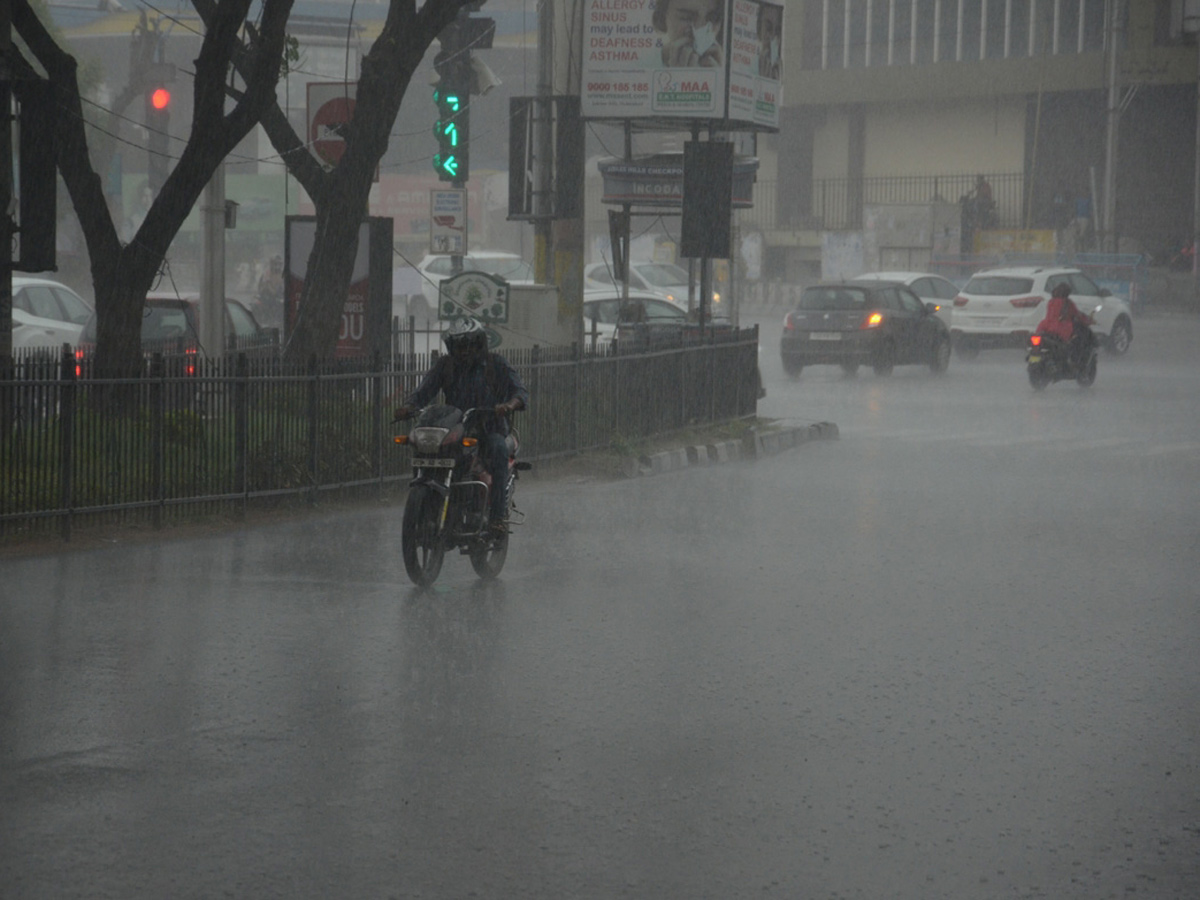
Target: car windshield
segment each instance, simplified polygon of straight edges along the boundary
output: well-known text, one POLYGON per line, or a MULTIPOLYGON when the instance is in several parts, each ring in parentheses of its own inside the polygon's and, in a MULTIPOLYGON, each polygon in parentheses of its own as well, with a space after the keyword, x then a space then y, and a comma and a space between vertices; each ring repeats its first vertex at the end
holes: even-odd
POLYGON ((814 311, 853 311, 865 309, 868 294, 863 290, 841 287, 811 287, 804 290, 798 306, 799 310, 814 311))
POLYGON ((673 264, 663 263, 661 264, 647 264, 637 266, 637 272, 647 283, 655 287, 663 287, 688 283, 688 273, 680 267, 673 264))
POLYGON ((966 294, 1001 296, 1030 293, 1033 286, 1033 279, 1019 276, 976 276, 971 279, 965 290, 966 294))

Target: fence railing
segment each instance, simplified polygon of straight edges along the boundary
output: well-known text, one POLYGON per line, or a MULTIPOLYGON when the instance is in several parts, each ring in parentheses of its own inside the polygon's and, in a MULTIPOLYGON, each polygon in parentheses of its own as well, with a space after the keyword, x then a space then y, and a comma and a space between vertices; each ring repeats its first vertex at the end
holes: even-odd
MULTIPOLYGON (((407 451, 391 443, 393 407, 414 388, 433 360, 430 353, 407 353, 385 360, 290 368, 275 359, 234 358, 218 362, 198 361, 187 375, 161 358, 152 363, 148 377, 121 380, 78 377, 74 358, 29 357, 19 361, 10 376, 0 378, 0 533, 57 533, 67 540, 77 525, 145 522, 157 526, 198 513, 228 513, 258 499, 290 495, 316 497, 323 491, 404 482, 410 473, 407 451)), ((757 329, 744 329, 679 343, 642 354, 580 354, 575 348, 533 349, 506 353, 531 393, 530 409, 514 415, 525 460, 547 460, 605 447, 617 438, 634 440, 695 425, 754 416, 758 398, 757 329)))
MULTIPOLYGON (((957 203, 974 190, 976 174, 946 174, 927 176, 902 176, 816 179, 812 182, 809 208, 790 207, 778 202, 778 182, 770 180, 759 181, 754 187, 754 207, 738 213, 742 230, 788 228, 827 230, 855 230, 863 227, 863 207, 875 204, 924 204, 940 200, 957 203)), ((995 173, 984 176, 992 187, 996 219, 988 227, 1006 229, 1023 228, 1026 178, 1022 173, 995 173)))

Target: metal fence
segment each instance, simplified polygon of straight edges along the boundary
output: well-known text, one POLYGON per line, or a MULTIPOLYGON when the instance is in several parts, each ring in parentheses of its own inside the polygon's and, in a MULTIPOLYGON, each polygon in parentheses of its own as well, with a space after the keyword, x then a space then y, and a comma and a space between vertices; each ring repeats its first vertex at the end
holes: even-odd
MULTIPOLYGON (((120 380, 80 377, 73 358, 25 357, 0 382, 0 532, 59 534, 67 540, 77 525, 131 523, 164 524, 200 514, 243 510, 252 501, 284 496, 317 497, 321 492, 404 483, 409 475, 408 452, 392 443, 392 412, 432 363, 433 355, 419 352, 376 361, 290 368, 275 359, 249 359, 244 355, 218 362, 156 358, 147 377, 120 380)), ((524 350, 506 354, 530 389, 531 409, 514 416, 525 460, 547 460, 605 447, 616 439, 635 440, 691 426, 754 416, 758 397, 758 329, 745 329, 688 341, 642 354, 581 354, 573 348, 524 350)))
MULTIPOLYGON (((779 202, 777 181, 765 180, 755 185, 754 207, 740 212, 739 224, 742 229, 810 228, 817 230, 856 230, 862 228, 864 207, 876 204, 925 204, 940 200, 958 203, 974 190, 976 174, 944 174, 940 175, 817 179, 812 182, 808 208, 789 208, 779 202)), ((996 220, 989 227, 1005 229, 1022 228, 1024 220, 1026 180, 1021 173, 992 173, 985 176, 993 191, 996 220)))

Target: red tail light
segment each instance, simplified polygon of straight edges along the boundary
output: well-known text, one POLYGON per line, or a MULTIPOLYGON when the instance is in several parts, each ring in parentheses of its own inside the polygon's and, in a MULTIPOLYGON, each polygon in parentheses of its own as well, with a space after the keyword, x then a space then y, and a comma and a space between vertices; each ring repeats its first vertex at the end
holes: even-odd
POLYGON ((1034 295, 1020 298, 1014 298, 1009 302, 1015 307, 1021 309, 1033 308, 1041 304, 1043 297, 1034 295))
POLYGON ((860 328, 865 329, 878 328, 882 323, 884 318, 882 312, 876 311, 869 314, 864 320, 860 328))
POLYGON ((1035 347, 1040 346, 1043 337, 1039 334, 1035 333, 1030 336, 1030 344, 1035 347))
POLYGON ((785 315, 783 326, 785 331, 795 331, 795 326, 792 318, 792 314, 789 313, 785 315))
POLYGON ((960 294, 954 298, 953 303, 955 307, 962 307, 968 304, 968 298, 960 294))

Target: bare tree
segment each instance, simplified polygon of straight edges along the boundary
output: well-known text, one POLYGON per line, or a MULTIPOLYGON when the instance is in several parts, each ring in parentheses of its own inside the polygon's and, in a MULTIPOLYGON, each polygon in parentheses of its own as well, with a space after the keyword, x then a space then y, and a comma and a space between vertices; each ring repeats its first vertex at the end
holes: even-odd
MULTIPOLYGON (((352 274, 357 249, 359 229, 368 208, 368 197, 375 171, 388 146, 389 136, 411 78, 432 42, 465 6, 474 6, 479 0, 427 0, 418 8, 416 0, 391 0, 383 29, 362 61, 353 117, 344 133, 345 149, 338 165, 327 172, 315 161, 277 104, 264 113, 262 124, 274 148, 313 201, 316 212, 315 242, 308 264, 306 282, 302 293, 300 322, 290 338, 285 356, 292 361, 331 357, 338 338, 344 301, 352 274)), ((252 39, 234 61, 238 68, 257 66, 260 50, 252 39)), ((219 5, 212 0, 194 0, 194 6, 207 24, 219 5)))
MULTIPOLYGON (((58 167, 80 222, 90 257, 98 321, 96 368, 101 376, 130 376, 141 370, 140 330, 144 301, 171 243, 218 166, 273 105, 286 42, 285 28, 294 0, 264 0, 249 65, 239 67, 240 85, 233 85, 232 58, 243 47, 241 35, 252 0, 219 0, 207 3, 206 30, 195 65, 193 119, 187 144, 133 239, 123 246, 105 199, 101 178, 91 163, 77 75, 78 61, 54 40, 25 0, 12 0, 13 26, 53 85, 58 109, 56 124, 58 167), (227 112, 227 96, 233 99, 227 112)), ((14 65, 27 76, 33 74, 33 65, 14 50, 14 65)))

